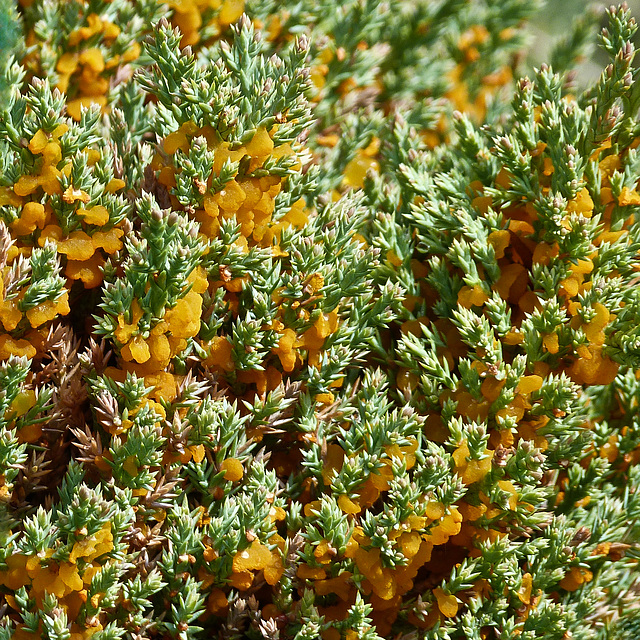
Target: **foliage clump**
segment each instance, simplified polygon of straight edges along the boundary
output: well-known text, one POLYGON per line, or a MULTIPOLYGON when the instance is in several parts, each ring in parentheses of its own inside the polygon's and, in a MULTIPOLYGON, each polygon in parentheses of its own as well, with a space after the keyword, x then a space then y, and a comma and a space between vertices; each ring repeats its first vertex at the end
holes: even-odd
POLYGON ((623 638, 637 628, 640 452, 640 295, 639 86, 632 42, 637 27, 626 6, 609 8, 599 44, 611 60, 598 81, 584 91, 573 84, 572 71, 595 29, 596 13, 583 17, 544 65, 527 76, 521 64, 526 21, 538 6, 531 2, 287 2, 219 0, 22 0, 0 45, 14 54, 3 67, 0 155, 0 639, 233 638, 312 640, 403 638, 623 638))

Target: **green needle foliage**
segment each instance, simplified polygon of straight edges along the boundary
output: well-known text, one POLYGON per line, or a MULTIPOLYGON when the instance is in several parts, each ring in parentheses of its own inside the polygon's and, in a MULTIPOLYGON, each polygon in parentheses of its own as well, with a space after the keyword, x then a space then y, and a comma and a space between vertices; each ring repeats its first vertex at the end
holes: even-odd
POLYGON ((633 43, 637 27, 626 5, 583 16, 536 70, 525 70, 527 25, 540 3, 522 0, 275 2, 268 0, 27 0, 0 6, 1 99, 0 126, 0 640, 222 639, 341 640, 623 639, 639 629, 640 457, 640 120, 640 87, 633 43), (602 16, 599 46, 610 61, 590 88, 573 82, 574 65, 593 43, 602 16))

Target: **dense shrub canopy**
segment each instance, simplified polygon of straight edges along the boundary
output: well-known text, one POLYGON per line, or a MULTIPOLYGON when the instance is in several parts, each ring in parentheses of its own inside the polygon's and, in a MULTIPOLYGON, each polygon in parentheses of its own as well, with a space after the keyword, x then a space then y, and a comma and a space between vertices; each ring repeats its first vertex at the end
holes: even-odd
POLYGON ((637 632, 640 450, 640 175, 637 68, 633 67, 635 24, 626 6, 584 15, 538 71, 523 73, 525 22, 539 6, 529 0, 391 1, 151 0, 22 0, 16 11, 4 4, 0 137, 0 640, 275 638, 296 640, 626 638, 637 632), (586 91, 574 83, 572 70, 603 20, 599 44, 611 62, 586 91))

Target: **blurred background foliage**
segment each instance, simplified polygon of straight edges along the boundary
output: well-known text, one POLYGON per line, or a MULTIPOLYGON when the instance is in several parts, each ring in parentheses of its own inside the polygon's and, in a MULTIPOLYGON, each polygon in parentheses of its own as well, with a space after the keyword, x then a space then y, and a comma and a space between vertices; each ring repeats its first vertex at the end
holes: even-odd
MULTIPOLYGON (((530 39, 527 56, 520 68, 523 74, 529 75, 543 63, 551 63, 552 51, 556 45, 571 34, 576 21, 583 21, 583 31, 591 45, 576 71, 576 89, 579 90, 594 82, 598 78, 607 62, 606 54, 597 47, 598 34, 604 23, 604 10, 607 4, 580 0, 547 0, 529 24, 530 39)), ((22 46, 22 37, 20 20, 17 9, 17 0, 0 0, 0 66, 7 64, 13 54, 17 54, 22 46)), ((640 0, 626 0, 634 16, 640 16, 640 0)), ((0 109, 4 103, 6 96, 5 82, 0 72, 0 109)), ((640 35, 636 35, 636 46, 640 48, 640 35)), ((488 2, 495 2, 500 0, 479 0, 488 2)), ((467 0, 473 3, 478 0, 467 0)))
MULTIPOLYGON (((569 34, 575 21, 583 19, 592 43, 592 47, 578 68, 576 79, 579 87, 589 84, 599 76, 606 62, 606 55, 597 48, 597 35, 604 22, 604 13, 605 3, 590 3, 583 0, 547 0, 543 7, 530 23, 531 38, 528 57, 522 69, 523 73, 531 73, 532 69, 545 62, 549 63, 554 45, 569 34)), ((0 0, 0 64, 6 64, 11 54, 20 49, 21 39, 21 32, 16 0, 0 0)), ((640 0, 628 0, 628 4, 634 15, 640 16, 640 0)), ((5 88, 0 77, 0 106, 4 99, 5 88)))
MULTIPOLYGON (((598 35, 605 23, 604 10, 610 3, 588 2, 584 0, 546 0, 543 7, 532 20, 530 25, 531 39, 529 54, 527 63, 528 68, 538 67, 543 63, 549 63, 550 53, 556 43, 569 34, 576 20, 585 19, 595 26, 590 29, 592 46, 584 60, 577 69, 577 81, 579 86, 583 87, 597 79, 608 62, 607 55, 597 47, 598 35), (595 15, 592 23, 587 16, 591 11, 595 15)), ((628 5, 637 20, 640 15, 640 0, 627 0, 628 5)), ((640 46, 636 35, 636 48, 640 46)))
MULTIPOLYGON (((14 0, 0 0, 0 65, 5 65, 11 54, 16 51, 19 45, 21 36, 19 23, 14 0)), ((0 107, 3 105, 6 89, 3 74, 0 74, 0 107)))

